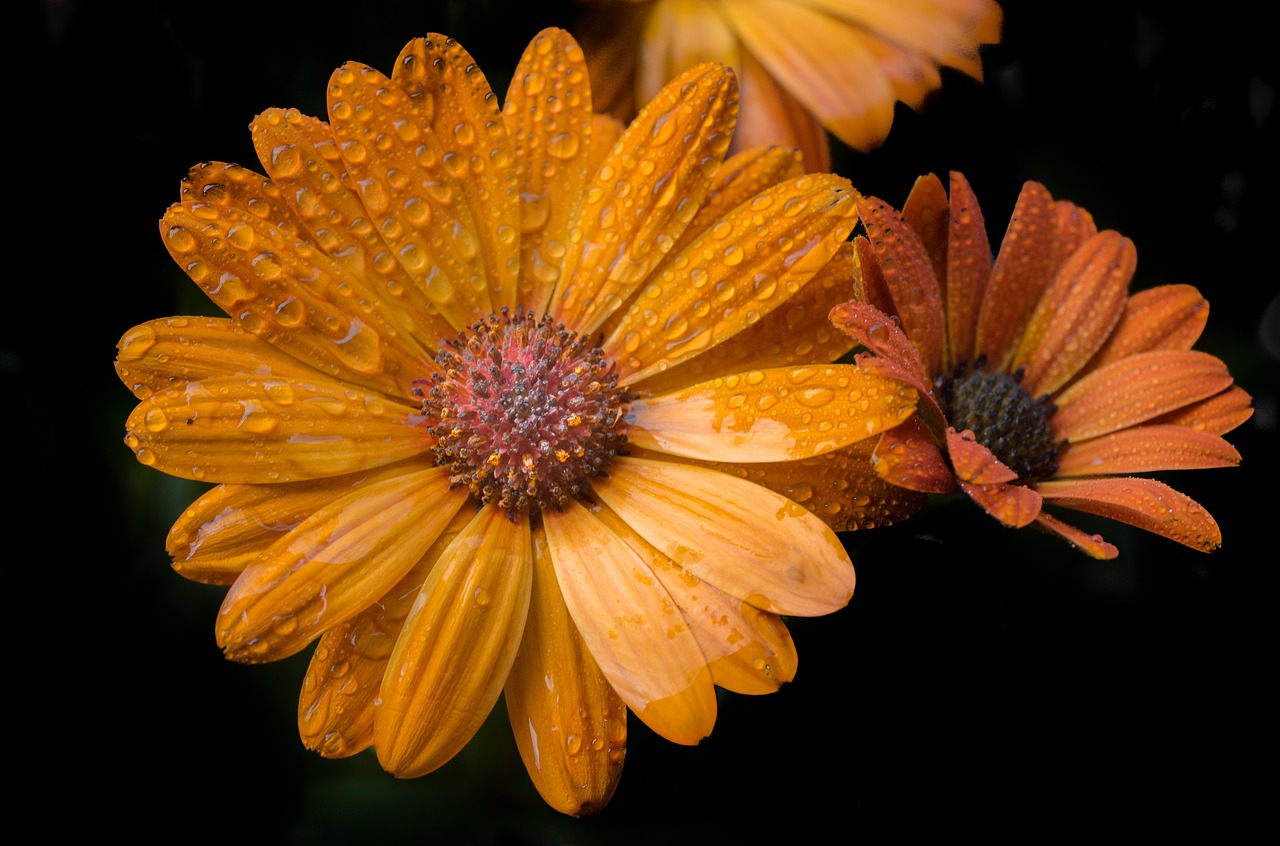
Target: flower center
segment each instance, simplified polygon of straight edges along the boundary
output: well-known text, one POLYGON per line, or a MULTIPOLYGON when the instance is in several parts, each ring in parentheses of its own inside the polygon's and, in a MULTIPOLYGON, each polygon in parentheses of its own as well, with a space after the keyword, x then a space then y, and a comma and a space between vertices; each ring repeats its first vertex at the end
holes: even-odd
POLYGON ((976 363, 961 363, 950 376, 940 377, 935 382, 937 397, 950 423, 957 431, 972 430, 977 440, 1019 476, 1020 481, 1027 483, 1051 477, 1057 470, 1056 457, 1061 445, 1054 437, 1049 422, 1057 408, 1046 395, 1035 400, 1021 384, 1022 370, 1011 374, 1001 371, 989 371, 984 368, 985 358, 980 357, 976 363))
POLYGON ((477 323, 442 348, 435 358, 441 369, 422 390, 422 410, 437 441, 432 449, 437 465, 451 467, 453 485, 464 485, 480 500, 504 508, 511 519, 547 505, 559 509, 569 498, 589 495, 589 478, 602 475, 610 460, 622 451, 627 439, 623 417, 632 393, 617 386, 616 367, 601 351, 545 314, 540 320, 522 309, 513 315, 504 310, 477 323))

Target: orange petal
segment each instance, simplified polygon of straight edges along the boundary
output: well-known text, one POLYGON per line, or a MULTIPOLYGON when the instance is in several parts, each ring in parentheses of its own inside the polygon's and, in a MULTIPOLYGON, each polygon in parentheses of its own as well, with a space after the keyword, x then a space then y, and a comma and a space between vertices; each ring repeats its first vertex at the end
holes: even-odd
MULTIPOLYGON (((667 83, 689 69, 705 62, 716 62, 735 69, 742 66, 738 40, 725 19, 712 4, 700 2, 644 3, 646 16, 642 32, 629 46, 632 51, 639 42, 639 55, 636 72, 636 91, 642 104, 656 98, 667 83)), ((616 72, 611 66, 606 72, 593 75, 593 85, 597 76, 610 76, 616 72)), ((628 13, 615 8, 611 15, 624 18, 628 13)))
POLYGON ((419 421, 419 411, 326 379, 308 383, 289 379, 246 379, 240 376, 208 379, 152 395, 137 406, 128 418, 126 442, 140 462, 176 476, 201 481, 233 483, 270 483, 298 481, 355 472, 426 454, 432 440, 419 421))
POLYGON ((501 509, 485 506, 446 548, 425 581, 391 653, 380 690, 381 701, 375 714, 374 741, 380 765, 401 778, 412 778, 431 772, 449 761, 471 739, 492 710, 509 675, 525 628, 531 598, 532 560, 529 520, 522 516, 512 522, 501 509))
POLYGON ((918 418, 914 418, 882 435, 871 458, 873 467, 879 477, 897 486, 922 493, 946 494, 957 491, 956 476, 942 454, 929 429, 918 418))
POLYGON ((976 196, 966 178, 957 171, 950 175, 950 222, 946 277, 948 347, 949 357, 944 359, 944 366, 948 371, 961 361, 974 361, 978 315, 992 271, 992 254, 984 219, 976 196))
POLYGON ((879 145, 887 135, 892 122, 895 96, 891 85, 866 44, 863 33, 810 8, 783 0, 756 0, 752 3, 727 3, 717 6, 733 27, 744 46, 775 80, 821 120, 822 124, 849 146, 865 151, 879 145))
POLYGON ((653 272, 653 277, 602 344, 605 355, 618 363, 620 384, 629 384, 671 367, 726 340, 756 322, 786 301, 836 254, 852 228, 854 211, 848 183, 838 176, 805 176, 777 185, 736 208, 653 272))
POLYGON ((449 490, 449 468, 429 468, 360 486, 316 512, 277 541, 257 562, 246 568, 225 596, 216 624, 217 641, 230 659, 254 663, 279 659, 298 652, 327 629, 358 614, 382 596, 414 566, 448 524, 467 497, 465 490, 449 490))
POLYGON ((566 31, 548 28, 533 38, 513 73, 502 113, 511 143, 520 196, 520 283, 519 301, 539 315, 547 310, 553 288, 560 277, 564 245, 556 241, 566 231, 585 189, 593 137, 592 97, 583 52, 566 31), (554 170, 545 166, 554 161, 554 170))
POLYGON ((780 617, 760 610, 707 584, 676 565, 655 549, 607 507, 599 506, 591 511, 607 529, 624 541, 659 581, 684 618, 709 666, 712 682, 735 692, 754 695, 773 692, 794 677, 798 660, 794 644, 780 617))
POLYGON ((943 320, 941 291, 928 254, 923 243, 898 212, 886 203, 874 197, 861 197, 858 201, 858 212, 879 261, 879 265, 904 331, 916 347, 928 374, 935 375, 941 371, 945 328, 943 320))
POLYGON ((533 581, 528 620, 517 656, 504 690, 509 719, 520 755, 536 788, 546 802, 560 812, 574 816, 598 813, 607 805, 621 777, 627 742, 627 708, 589 653, 565 604, 540 524, 533 529, 533 581))
POLYGON ((1198 469, 1235 466, 1242 461, 1239 452, 1226 441, 1214 434, 1179 425, 1144 425, 1129 428, 1097 438, 1070 444, 1058 458, 1058 468, 1055 477, 1129 474, 1178 469, 1198 469))
POLYGON ((837 330, 828 317, 832 308, 853 296, 852 245, 846 242, 832 259, 783 304, 730 338, 679 364, 631 386, 641 397, 663 394, 725 374, 818 362, 834 361, 853 349, 855 342, 850 336, 837 330))
POLYGON ((629 441, 645 449, 702 459, 743 463, 783 461, 812 457, 867 438, 901 423, 915 411, 916 391, 897 382, 864 373, 852 365, 783 367, 726 376, 669 394, 633 402, 627 420, 629 441))
POLYGON ((994 485, 1008 483, 1017 479, 1017 474, 998 459, 987 447, 977 442, 973 432, 969 430, 958 432, 949 426, 946 432, 946 442, 949 457, 958 481, 981 485, 994 485))
POLYGON ((1068 382, 1093 356, 1119 321, 1124 308, 1128 286, 1136 266, 1137 254, 1132 242, 1114 231, 1106 231, 1094 236, 1077 250, 1051 281, 1029 323, 1009 368, 1011 372, 1025 366, 1022 385, 1031 396, 1049 395, 1068 382))
POLYGON ((367 313, 331 299, 343 277, 341 268, 287 230, 277 228, 246 210, 210 202, 190 202, 171 206, 160 221, 160 232, 172 257, 216 304, 248 331, 271 342, 278 349, 330 376, 350 380, 385 393, 410 397, 414 380, 422 377, 433 365, 424 362, 422 348, 379 313, 367 313), (373 322, 354 316, 357 312, 373 322))
POLYGON ((1054 252, 1056 217, 1053 199, 1044 186, 1034 182, 1027 182, 1023 186, 996 258, 980 309, 974 343, 975 354, 986 356, 988 370, 1003 370, 1012 356, 1025 326, 1055 271, 1054 252))
POLYGON ((795 502, 761 486, 722 472, 671 462, 618 457, 610 467, 610 477, 592 482, 596 494, 652 545, 690 573, 762 609, 785 615, 812 616, 829 613, 846 605, 852 594, 855 574, 840 540, 821 520, 795 502))
POLYGON ((984 508, 988 514, 1007 526, 1014 528, 1022 528, 1034 521, 1041 513, 1042 498, 1036 491, 1020 485, 1000 484, 974 484, 961 480, 959 485, 968 496, 984 508))
POLYGON ((207 317, 172 317, 150 321, 130 329, 120 338, 115 366, 120 378, 140 400, 180 384, 220 376, 262 377, 268 374, 279 378, 312 379, 320 376, 315 370, 242 329, 233 320, 207 317))
POLYGON ((1057 200, 1054 204, 1056 223, 1056 236, 1053 251, 1053 263, 1054 273, 1061 268, 1075 251, 1098 232, 1095 222, 1088 211, 1066 200, 1057 200))
MULTIPOLYGON (((250 126, 257 154, 277 187, 282 201, 292 209, 295 216, 314 234, 316 249, 333 261, 343 282, 341 290, 351 303, 364 302, 381 304, 371 311, 390 315, 425 349, 433 354, 440 338, 450 337, 455 329, 428 300, 425 291, 396 260, 379 227, 369 225, 367 212, 343 163, 328 124, 294 110, 268 109, 254 119, 250 126)), ((410 206, 415 216, 424 207, 410 206)))
POLYGON ((1234 385, 1216 395, 1152 419, 1151 423, 1183 426, 1219 435, 1232 431, 1251 417, 1254 411, 1250 395, 1238 386, 1234 385))
POLYGON ((1221 545, 1221 533, 1215 521, 1200 505, 1185 495, 1156 480, 1131 477, 1109 477, 1096 479, 1080 479, 1040 483, 1037 488, 1048 503, 1107 517, 1165 537, 1203 552, 1213 551, 1221 545))
POLYGON ((715 167, 725 154, 737 115, 737 86, 731 72, 718 65, 703 64, 676 78, 635 118, 589 183, 574 224, 576 238, 570 240, 561 277, 552 299, 552 314, 580 333, 593 333, 645 279, 681 236, 691 216, 686 211, 697 208, 708 191, 715 167))
POLYGON ((793 147, 772 145, 751 147, 728 158, 716 172, 710 191, 677 244, 676 249, 681 250, 692 240, 739 205, 771 187, 802 175, 804 168, 799 151, 793 147))
POLYGON ((791 93, 750 53, 743 53, 740 62, 732 67, 738 70, 742 105, 734 136, 730 146, 731 153, 762 146, 779 145, 797 150, 805 172, 820 173, 831 171, 830 143, 823 122, 791 93))
POLYGON ((1188 285, 1166 285, 1138 292, 1128 299, 1121 319, 1103 347, 1091 363, 1093 369, 1133 354, 1160 349, 1191 349, 1200 336, 1207 322, 1209 310, 1208 303, 1196 288, 1188 285))
POLYGON ((947 297, 948 235, 950 227, 950 213, 946 191, 935 173, 917 178, 902 208, 902 218, 919 237, 928 257, 943 298, 947 297))
POLYGON ((902 330, 896 321, 874 306, 856 300, 838 305, 830 311, 830 319, 834 325, 876 356, 876 372, 890 378, 895 378, 915 388, 922 397, 931 394, 932 381, 916 347, 902 330))
POLYGON ((611 686, 644 723, 667 740, 688 745, 695 744, 710 733, 716 717, 716 699, 707 661, 682 614, 655 575, 651 563, 578 502, 570 500, 562 512, 544 512, 544 523, 549 550, 564 601, 583 641, 611 686))
POLYGON ((1074 546, 1095 559, 1106 560, 1117 558, 1119 551, 1115 546, 1105 541, 1100 535, 1094 534, 1090 535, 1057 519, 1051 515, 1043 512, 1035 519, 1038 525, 1051 533, 1059 536, 1066 540, 1074 546))
POLYGON ((374 721, 380 685, 390 653, 424 581, 445 548, 474 516, 470 509, 462 509, 408 573, 376 602, 359 615, 325 632, 318 642, 307 669, 298 704, 299 733, 304 746, 327 758, 349 757, 372 746, 374 721))
POLYGON ((278 540, 308 517, 358 486, 404 474, 405 465, 394 465, 369 472, 306 482, 256 485, 220 485, 208 491, 184 511, 170 530, 166 543, 175 570, 186 578, 205 583, 230 585, 245 568, 259 559, 278 540))
POLYGON ((1130 356, 1088 373, 1055 398, 1058 410, 1050 420, 1055 436, 1075 442, 1122 429, 1150 420, 1216 394, 1230 386, 1232 379, 1225 365, 1217 358, 1199 351, 1155 351, 1130 356))
POLYGON ((856 235, 852 241, 855 252, 855 299, 874 307, 888 316, 897 318, 897 309, 874 248, 865 235, 856 235))

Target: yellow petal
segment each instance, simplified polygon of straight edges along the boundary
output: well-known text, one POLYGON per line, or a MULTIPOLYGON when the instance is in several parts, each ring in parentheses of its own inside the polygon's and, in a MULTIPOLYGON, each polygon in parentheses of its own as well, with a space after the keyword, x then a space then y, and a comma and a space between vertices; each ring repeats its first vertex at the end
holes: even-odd
MULTIPOLYGON (((342 293, 351 304, 366 302, 380 304, 373 311, 390 315, 426 350, 433 354, 441 338, 451 337, 455 329, 432 305, 423 289, 396 259, 380 228, 371 225, 354 183, 348 175, 328 124, 295 110, 273 109, 264 110, 250 125, 259 159, 279 190, 281 199, 314 235, 317 247, 338 267, 342 293)), ((405 212, 410 216, 421 216, 423 205, 411 205, 405 212)))
POLYGON ((719 65, 703 64, 674 79, 630 124, 590 181, 574 224, 575 236, 568 245, 563 274, 552 300, 552 314, 580 333, 592 333, 619 307, 670 251, 710 187, 715 170, 724 158, 737 114, 737 88, 732 73, 719 65))
POLYGON ((734 66, 738 71, 742 106, 737 127, 730 148, 731 153, 767 146, 779 145, 797 150, 805 172, 822 173, 831 171, 830 143, 827 132, 820 119, 792 94, 749 52, 744 52, 739 65, 734 66))
POLYGON ((562 511, 543 514, 550 555, 565 603, 588 650, 616 692, 644 723, 666 739, 690 746, 709 734, 716 717, 716 699, 707 661, 681 613, 647 561, 578 502, 570 500, 562 511))
POLYGON ((245 331, 230 319, 192 316, 164 318, 147 322, 128 330, 119 341, 116 370, 121 379, 140 400, 179 384, 220 376, 241 376, 247 378, 270 375, 278 378, 313 379, 320 375, 315 369, 287 355, 256 336, 245 331))
POLYGON ((585 189, 593 137, 592 97, 582 50, 565 31, 550 29, 539 33, 528 46, 512 76, 502 114, 510 138, 520 194, 521 267, 519 301, 538 315, 547 311, 552 291, 560 278, 566 245, 562 240, 585 189))
POLYGON ((916 391, 897 382, 864 373, 852 365, 783 367, 726 376, 666 395, 634 401, 628 419, 628 439, 643 448, 695 458, 743 463, 785 461, 816 456, 875 435, 904 421, 915 410, 916 391))
POLYGON ((780 616, 763 611, 700 580, 670 561, 606 506, 598 506, 591 512, 634 551, 659 580, 682 615, 707 661, 713 683, 735 692, 754 695, 773 692, 794 678, 798 660, 794 644, 780 616))
POLYGON ((470 740, 495 705, 512 666, 525 626, 530 601, 532 568, 528 519, 509 520, 501 510, 486 505, 444 551, 426 580, 392 652, 381 687, 381 700, 375 716, 374 741, 381 766, 400 777, 411 778, 426 774, 445 764, 470 740))
POLYGON ((337 758, 353 755, 372 745, 374 720, 379 689, 393 646, 427 575, 453 538, 469 524, 474 515, 470 509, 462 509, 408 573, 376 602, 359 615, 325 632, 317 644, 307 669, 298 703, 299 734, 304 745, 324 757, 337 758))
POLYGON ((421 421, 418 410, 327 380, 305 382, 289 379, 246 379, 242 376, 208 379, 152 395, 137 406, 128 419, 126 442, 141 463, 182 478, 223 483, 269 483, 299 481, 360 471, 426 454, 432 441, 421 421))
POLYGON ((327 629, 358 614, 382 596, 414 566, 448 524, 467 497, 465 490, 449 490, 448 468, 429 468, 360 486, 315 513, 275 543, 259 561, 245 570, 227 593, 216 621, 216 638, 230 659, 248 662, 275 660, 297 652, 327 629))
POLYGON ((528 622, 505 688, 505 700, 516 744, 533 783, 545 801, 559 811, 576 817, 601 811, 609 801, 621 777, 627 742, 627 708, 589 653, 565 605, 540 524, 533 529, 533 580, 528 622))
POLYGON ((840 540, 821 520, 788 498, 738 477, 700 467, 665 461, 619 458, 610 465, 610 477, 592 482, 597 495, 654 547, 691 574, 762 609, 784 615, 813 616, 829 613, 846 605, 854 590, 854 571, 840 540))
POLYGON ((717 62, 727 67, 739 68, 741 64, 738 40, 724 18, 713 5, 702 0, 663 0, 649 5, 643 29, 639 35, 639 54, 636 71, 636 91, 641 104, 653 100, 667 83, 688 69, 705 62, 717 62))
POLYGON ((849 184, 839 176, 805 176, 779 184, 737 207, 660 267, 603 343, 604 353, 618 364, 621 384, 629 384, 669 368, 728 339, 759 320, 788 299, 835 255, 855 223, 855 211, 849 184))
POLYGON ((742 203, 773 186, 802 175, 804 167, 798 151, 794 148, 782 146, 756 146, 729 157, 716 172, 710 191, 677 244, 677 249, 683 249, 691 240, 742 203))

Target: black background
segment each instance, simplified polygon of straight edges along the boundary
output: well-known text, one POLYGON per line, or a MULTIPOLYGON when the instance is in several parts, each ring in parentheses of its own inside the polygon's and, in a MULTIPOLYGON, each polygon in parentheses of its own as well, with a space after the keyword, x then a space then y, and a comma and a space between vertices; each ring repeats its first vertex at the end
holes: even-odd
POLYGON ((984 50, 984 84, 947 71, 941 94, 920 115, 900 107, 887 145, 868 155, 836 148, 834 168, 861 190, 900 205, 917 174, 961 169, 971 180, 997 240, 1023 180, 1036 179, 1138 244, 1137 288, 1174 281, 1196 284, 1212 302, 1209 328, 1198 347, 1222 358, 1255 399, 1256 415, 1229 437, 1245 457, 1241 468, 1162 476, 1207 507, 1223 527, 1224 549, 1208 556, 1112 523, 1086 523, 1122 549, 1120 560, 1095 563, 1045 535, 1003 530, 968 502, 941 502, 902 526, 848 536, 860 580, 850 607, 828 618, 792 621, 801 659, 797 680, 767 698, 722 694, 716 731, 695 749, 665 743, 632 718, 626 770, 613 804, 598 818, 575 821, 546 809, 524 774, 501 705, 473 743, 436 774, 402 782, 382 772, 371 754, 328 762, 303 749, 295 732, 296 697, 308 656, 257 668, 226 663, 212 638, 222 590, 185 581, 170 570, 162 542, 169 525, 200 489, 139 466, 121 441, 132 398, 112 372, 116 340, 137 322, 211 307, 166 255, 155 225, 191 164, 213 158, 258 168, 246 126, 270 105, 322 116, 329 72, 350 58, 387 70, 407 40, 433 30, 458 37, 501 94, 522 48, 543 25, 575 25, 573 2, 185 3, 22 2, 9 11, 5 303, 0 355, 8 465, 0 619, 10 659, 3 689, 11 754, 7 803, 51 836, 168 838, 176 842, 555 844, 682 842, 723 837, 753 843, 780 835, 946 832, 987 837, 1037 837, 1056 830, 1115 835, 1206 832, 1219 839, 1251 829, 1272 806, 1275 745, 1274 480, 1277 474, 1276 69, 1270 28, 1228 0, 1186 16, 1164 2, 1006 2, 1004 42, 984 50))

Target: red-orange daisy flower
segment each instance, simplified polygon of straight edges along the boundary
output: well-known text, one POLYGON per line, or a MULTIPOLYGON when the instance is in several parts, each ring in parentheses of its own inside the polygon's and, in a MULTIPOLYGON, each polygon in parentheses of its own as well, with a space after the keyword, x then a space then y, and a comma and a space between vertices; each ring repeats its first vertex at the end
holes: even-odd
POLYGON ((678 74, 701 61, 718 61, 738 71, 745 105, 735 141, 738 149, 777 143, 799 147, 809 168, 822 172, 830 167, 826 130, 854 149, 865 151, 879 146, 889 133, 897 100, 917 110, 942 84, 941 68, 949 67, 981 81, 983 73, 979 47, 1000 41, 1004 13, 994 0, 677 0, 585 0, 600 3, 584 20, 582 33, 594 79, 602 83, 600 110, 626 117, 678 74))
POLYGON ((1116 547, 1051 515, 1043 506, 1073 509, 1121 521, 1206 552, 1221 545, 1219 527, 1203 507, 1164 483, 1132 474, 1238 465, 1240 454, 1222 436, 1252 415, 1251 401, 1218 358, 1192 349, 1207 322, 1208 304, 1194 287, 1176 283, 1127 294, 1137 261, 1134 243, 1115 231, 1098 231, 1088 212, 1066 201, 1055 200, 1041 184, 1026 182, 994 262, 979 204, 964 176, 952 173, 949 195, 935 175, 918 179, 901 213, 877 198, 858 198, 866 235, 855 239, 863 275, 860 297, 833 310, 833 321, 868 349, 856 357, 863 369, 901 379, 923 393, 917 418, 881 437, 872 458, 877 474, 894 484, 922 493, 964 492, 1008 527, 1036 525, 1062 537, 1097 559, 1116 557, 1116 547))
POLYGON ((674 80, 627 128, 594 117, 583 52, 563 30, 542 31, 523 54, 502 107, 465 49, 438 34, 409 42, 389 76, 352 61, 328 81, 328 121, 270 108, 251 123, 265 175, 216 161, 194 167, 159 226, 167 251, 228 317, 176 317, 143 323, 121 338, 116 372, 141 401, 128 419, 126 442, 142 463, 180 477, 217 483, 179 518, 167 540, 176 570, 194 580, 229 586, 215 630, 227 657, 248 663, 281 659, 316 643, 298 706, 304 744, 328 757, 374 748, 385 769, 408 778, 440 768, 470 740, 503 692, 519 750, 536 787, 551 805, 571 815, 600 810, 615 790, 625 754, 627 708, 664 738, 690 745, 712 730, 717 687, 762 694, 793 678, 797 656, 781 615, 821 615, 845 606, 855 583, 851 563, 834 530, 890 520, 902 510, 894 488, 865 472, 868 439, 912 415, 915 390, 834 361, 854 346, 826 317, 853 289, 854 195, 841 177, 804 174, 794 150, 755 150, 724 162, 737 111, 736 80, 729 69, 706 63, 674 80))

